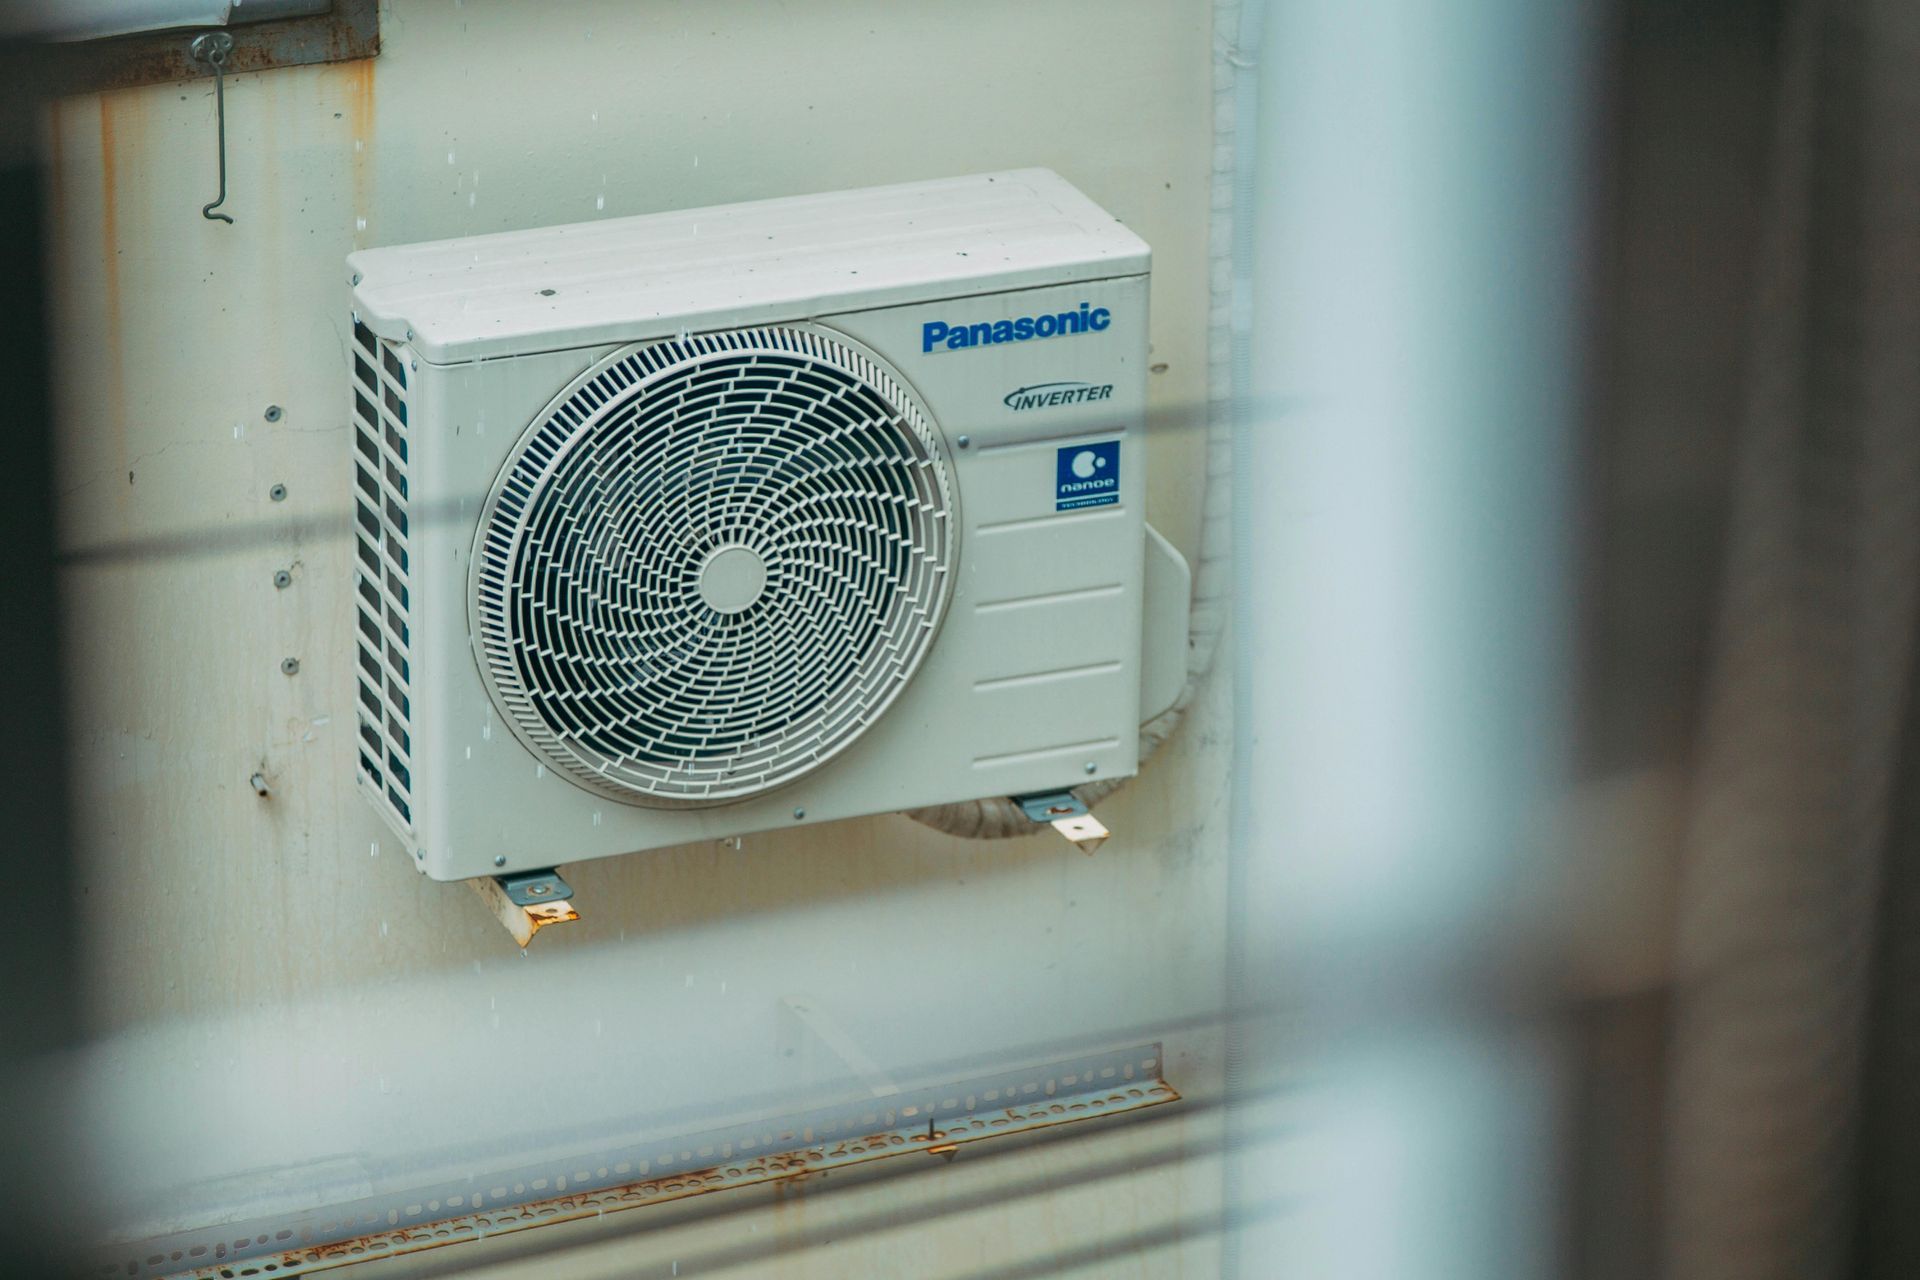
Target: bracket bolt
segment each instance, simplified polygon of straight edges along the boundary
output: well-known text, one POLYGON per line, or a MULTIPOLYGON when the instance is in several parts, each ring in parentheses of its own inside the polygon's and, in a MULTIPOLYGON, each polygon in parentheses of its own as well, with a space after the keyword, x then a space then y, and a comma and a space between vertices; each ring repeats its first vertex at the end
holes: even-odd
POLYGON ((283 416, 283 408, 276 404, 271 404, 264 410, 264 417, 267 422, 272 423, 280 421, 283 416))
POLYGON ((793 816, 796 820, 805 818, 805 809, 802 807, 796 807, 793 811, 793 816))
POLYGON ((1097 763, 1089 761, 1084 765, 1084 771, 1089 775, 1094 775, 1097 771, 1097 763))
POLYGON ((287 657, 280 662, 280 670, 285 675, 291 676, 297 674, 300 668, 300 661, 295 657, 287 657))
POLYGON ((285 569, 275 570, 273 577, 274 586, 278 589, 285 589, 291 585, 292 578, 290 572, 285 569))
POLYGON ((286 485, 282 483, 276 483, 269 489, 269 496, 272 501, 277 502, 284 501, 287 496, 288 491, 286 485))
POLYGON ((956 446, 963 449, 970 447, 971 441, 968 435, 962 434, 956 438, 956 446))
POLYGON ((496 855, 493 860, 493 864, 497 867, 504 867, 507 861, 505 855, 496 855))

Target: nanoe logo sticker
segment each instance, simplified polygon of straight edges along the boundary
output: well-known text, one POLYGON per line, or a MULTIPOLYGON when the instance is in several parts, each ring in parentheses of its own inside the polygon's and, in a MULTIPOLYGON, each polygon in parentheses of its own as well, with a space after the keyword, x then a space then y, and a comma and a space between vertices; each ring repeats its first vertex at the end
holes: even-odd
POLYGON ((1119 500, 1120 445, 1118 441, 1060 447, 1056 454, 1056 512, 1116 504, 1119 500))
POLYGON ((1013 412, 1104 400, 1110 397, 1114 384, 1094 384, 1076 381, 1060 381, 1021 387, 1003 397, 1003 404, 1013 412))

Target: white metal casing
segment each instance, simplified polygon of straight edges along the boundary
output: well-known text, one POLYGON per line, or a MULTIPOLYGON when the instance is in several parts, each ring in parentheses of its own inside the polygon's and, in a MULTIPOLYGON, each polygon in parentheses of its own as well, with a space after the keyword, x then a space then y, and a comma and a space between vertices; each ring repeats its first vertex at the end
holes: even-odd
POLYGON ((404 569, 361 542, 361 780, 430 876, 454 880, 832 819, 990 796, 1057 789, 1135 771, 1141 696, 1148 248, 1055 174, 1031 170, 354 253, 356 434, 381 492, 360 502, 361 524, 404 522, 404 569), (866 347, 915 393, 935 421, 957 492, 959 565, 945 619, 924 660, 889 708, 842 752, 782 789, 716 807, 663 809, 609 799, 549 770, 503 723, 477 668, 468 627, 469 563, 485 499, 515 443, 580 375, 628 345, 680 335, 776 324, 814 324, 866 347), (960 326, 1077 310, 1083 304, 1109 312, 1107 328, 1040 340, 926 350, 926 323, 960 326), (1056 466, 1062 447, 1118 443, 1119 502, 1083 510, 1056 510, 1056 466), (1048 398, 1056 383, 1113 388, 1100 399, 1048 398))

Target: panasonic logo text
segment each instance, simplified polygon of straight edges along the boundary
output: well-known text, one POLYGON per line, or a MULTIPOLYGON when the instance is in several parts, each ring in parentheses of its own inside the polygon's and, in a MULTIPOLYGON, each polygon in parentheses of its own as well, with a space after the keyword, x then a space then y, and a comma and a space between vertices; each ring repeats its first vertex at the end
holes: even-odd
POLYGON ((1080 302, 1077 309, 1016 319, 955 325, 939 320, 923 323, 923 354, 942 349, 956 350, 1103 331, 1109 327, 1111 316, 1109 309, 1080 302))

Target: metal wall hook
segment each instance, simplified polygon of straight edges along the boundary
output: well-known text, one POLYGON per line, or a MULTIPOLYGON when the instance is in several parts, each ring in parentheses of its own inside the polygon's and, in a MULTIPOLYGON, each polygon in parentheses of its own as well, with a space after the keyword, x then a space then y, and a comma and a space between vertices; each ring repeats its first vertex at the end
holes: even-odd
POLYGON ((235 221, 230 215, 215 211, 225 202, 227 194, 224 107, 224 69, 233 45, 232 37, 224 32, 208 32, 195 37, 189 49, 194 61, 209 63, 216 78, 216 110, 217 114, 219 191, 216 199, 202 207, 203 218, 231 223, 235 221))

